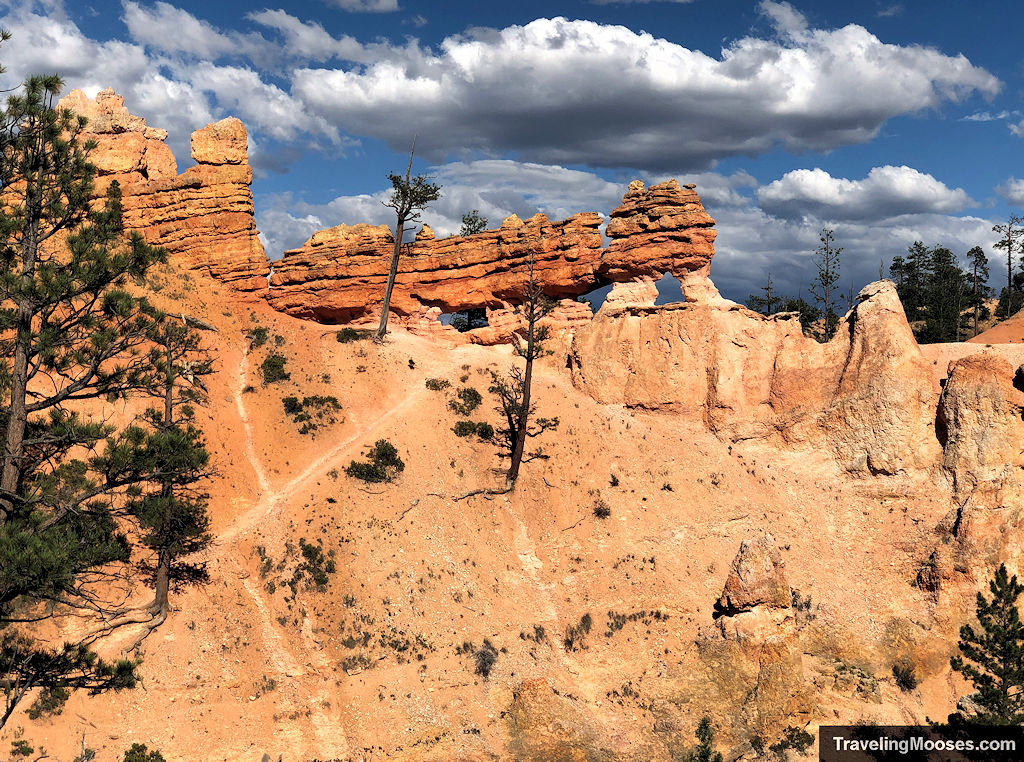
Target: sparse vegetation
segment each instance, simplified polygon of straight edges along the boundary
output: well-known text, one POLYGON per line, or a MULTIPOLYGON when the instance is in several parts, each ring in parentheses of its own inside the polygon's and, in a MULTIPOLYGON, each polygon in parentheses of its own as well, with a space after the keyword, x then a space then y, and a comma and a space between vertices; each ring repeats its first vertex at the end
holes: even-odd
POLYGON ((250 348, 259 348, 266 344, 269 338, 269 331, 266 327, 260 326, 256 327, 245 331, 245 336, 250 340, 250 348))
POLYGON ((356 329, 349 327, 344 327, 335 334, 336 341, 339 343, 350 343, 367 339, 372 336, 372 331, 356 329))
POLYGON ((290 379, 290 374, 285 370, 287 359, 279 354, 271 354, 262 361, 261 365, 261 369, 264 385, 290 379))
POLYGON ((435 391, 442 391, 451 386, 451 382, 446 379, 430 378, 425 381, 425 385, 428 390, 435 391))
POLYGON ((159 751, 155 750, 150 751, 146 744, 135 743, 125 752, 122 762, 165 762, 165 758, 159 751))
POLYGON ((565 631, 563 642, 566 651, 573 651, 582 650, 586 647, 584 642, 592 627, 592 618, 589 613, 585 613, 581 618, 578 624, 568 626, 565 631))
POLYGON ((473 655, 475 664, 475 673, 481 676, 485 679, 489 677, 498 657, 498 652, 490 641, 485 639, 480 649, 476 650, 473 655))
POLYGON ((704 715, 698 724, 695 734, 699 742, 697 746, 688 753, 684 759, 688 762, 723 762, 722 753, 714 751, 714 731, 711 725, 710 717, 704 715))
POLYGON ((366 455, 368 462, 361 462, 353 460, 345 470, 348 475, 366 482, 377 483, 393 480, 405 468, 405 464, 399 456, 396 447, 386 440, 382 439, 376 442, 374 446, 366 455))
POLYGON ((456 394, 457 398, 449 401, 449 408, 460 415, 469 416, 482 402, 482 396, 477 390, 471 387, 463 387, 458 390, 456 394))
POLYGON ((919 681, 915 673, 914 665, 908 659, 902 659, 893 664, 892 670, 897 686, 904 692, 910 692, 917 688, 919 681))
POLYGON ((782 738, 777 742, 769 747, 771 751, 783 759, 787 750, 791 749, 795 751, 799 754, 805 754, 812 744, 814 740, 813 736, 801 728, 793 726, 789 726, 784 732, 782 738))
POLYGON ((490 440, 494 434, 494 430, 492 426, 485 422, 474 422, 470 420, 461 420, 456 422, 452 430, 458 437, 466 437, 474 435, 478 436, 482 440, 490 440))
POLYGON ((611 513, 611 508, 606 501, 600 498, 596 498, 593 504, 593 513, 595 517, 602 519, 610 518, 611 513))
POLYGON ((293 417, 293 422, 301 425, 299 433, 303 435, 315 431, 320 427, 336 423, 337 419, 335 415, 342 407, 335 396, 310 395, 305 397, 300 401, 297 397, 291 396, 282 398, 282 403, 286 414, 293 417))

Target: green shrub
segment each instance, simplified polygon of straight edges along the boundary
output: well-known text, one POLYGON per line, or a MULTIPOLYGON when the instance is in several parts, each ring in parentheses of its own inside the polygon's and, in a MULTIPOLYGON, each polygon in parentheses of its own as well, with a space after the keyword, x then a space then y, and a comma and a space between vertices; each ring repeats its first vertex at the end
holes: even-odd
POLYGON ((574 651, 583 649, 586 635, 590 632, 592 625, 592 618, 590 614, 586 613, 581 617, 580 622, 576 625, 567 627, 564 636, 563 643, 567 651, 574 651))
POLYGON ((405 464, 399 456, 396 448, 388 440, 381 439, 376 442, 374 446, 366 455, 370 462, 360 462, 353 460, 345 470, 348 475, 366 482, 375 483, 390 481, 405 468, 405 464))
POLYGON ((602 499, 599 498, 594 501, 593 510, 594 515, 598 518, 604 519, 610 517, 611 513, 611 507, 602 499))
POLYGON ((344 327, 336 333, 336 339, 338 343, 350 343, 356 341, 363 340, 369 337, 370 332, 366 330, 359 330, 349 327, 344 327))
POLYGON ((296 415, 302 412, 302 403, 294 396, 287 396, 282 399, 284 410, 287 415, 296 415))
POLYGON ((290 374, 285 370, 286 358, 278 354, 268 355, 261 365, 261 370, 265 384, 273 383, 290 378, 290 374))
POLYGON ((449 401, 449 407, 454 411, 461 415, 468 416, 482 403, 482 396, 476 389, 469 387, 464 387, 459 389, 456 395, 458 399, 449 401))
POLYGON ((250 340, 251 347, 256 348, 263 346, 267 341, 269 337, 269 332, 267 328, 262 326, 250 329, 245 332, 246 337, 250 340))
POLYGON ((474 422, 470 420, 461 420, 456 422, 452 430, 458 437, 466 437, 476 434, 481 440, 487 440, 492 438, 494 434, 494 430, 492 426, 485 422, 474 422))
POLYGON ((775 744, 773 744, 769 749, 781 757, 787 749, 792 749, 800 754, 804 754, 813 743, 814 737, 799 727, 789 726, 784 732, 782 738, 775 744))
POLYGON ((426 388, 433 391, 441 391, 451 386, 451 384, 447 379, 430 378, 425 381, 426 388))
POLYGON ((481 648, 474 653, 475 669, 475 673, 480 675, 486 680, 489 676, 498 657, 498 651, 494 647, 489 640, 485 639, 481 648))
POLYGON ((917 688, 919 681, 916 675, 914 666, 908 659, 901 659, 893 665, 892 670, 897 686, 904 692, 910 692, 917 688))
POLYGON ((477 425, 475 422, 468 420, 458 420, 452 430, 458 437, 467 437, 476 433, 477 425))
POLYGON ((125 753, 122 762, 166 762, 164 756, 158 751, 149 751, 145 744, 134 743, 125 753))

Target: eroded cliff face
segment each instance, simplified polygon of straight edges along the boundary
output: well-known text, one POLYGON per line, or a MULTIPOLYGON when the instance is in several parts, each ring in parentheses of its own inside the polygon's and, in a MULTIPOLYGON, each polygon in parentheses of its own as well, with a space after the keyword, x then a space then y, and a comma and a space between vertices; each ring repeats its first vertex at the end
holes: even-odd
POLYGON ((58 103, 89 119, 82 138, 97 143, 89 158, 98 168, 96 191, 101 196, 114 180, 122 188, 125 228, 139 231, 149 242, 166 248, 174 261, 208 273, 239 290, 266 289, 269 267, 255 224, 251 190, 252 172, 248 162, 246 127, 236 118, 226 118, 192 134, 191 149, 196 165, 178 175, 176 160, 166 143, 167 131, 147 126, 144 118, 130 114, 121 97, 108 88, 91 100, 80 90, 74 90, 58 103))
MULTIPOLYGON (((509 324, 512 305, 520 302, 532 254, 537 279, 543 284, 546 295, 556 299, 572 299, 606 283, 658 277, 669 271, 681 279, 707 275, 713 255, 714 220, 707 214, 693 186, 682 187, 674 180, 647 188, 638 180, 630 185, 621 206, 613 211, 606 232, 612 240, 607 250, 602 248, 601 216, 593 212, 580 213, 562 221, 551 221, 542 213, 524 221, 515 216, 505 219, 499 228, 467 237, 453 236, 438 240, 426 225, 403 251, 391 304, 392 311, 405 318, 432 318, 442 312, 487 308, 490 323, 509 324)), ((379 314, 394 238, 388 226, 341 225, 315 233, 302 248, 290 251, 275 266, 268 298, 274 308, 292 315, 332 322, 348 322, 379 314)), ((487 344, 500 339, 491 329, 473 337, 487 344)))
POLYGON ((672 411, 702 418, 710 429, 732 440, 760 438, 788 444, 824 441, 846 470, 885 473, 925 467, 938 462, 942 452, 933 429, 939 389, 913 337, 892 284, 884 280, 864 288, 832 341, 824 345, 804 336, 795 314, 765 317, 721 298, 660 307, 611 300, 592 323, 576 331, 570 358, 574 383, 601 402, 672 411))

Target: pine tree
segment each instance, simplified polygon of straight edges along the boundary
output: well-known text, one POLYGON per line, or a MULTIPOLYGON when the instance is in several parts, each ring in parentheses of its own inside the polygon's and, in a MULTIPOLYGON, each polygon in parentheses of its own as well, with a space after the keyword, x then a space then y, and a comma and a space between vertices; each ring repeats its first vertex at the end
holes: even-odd
POLYGON ((982 632, 977 632, 968 624, 961 628, 958 646, 962 654, 951 658, 951 667, 972 682, 978 693, 975 703, 982 709, 975 717, 963 718, 972 723, 988 725, 1024 725, 1024 625, 1021 621, 1016 601, 1024 589, 1015 576, 1009 578, 1005 564, 999 567, 989 585, 992 596, 990 601, 980 592, 977 596, 977 617, 982 632))
POLYGON ((155 381, 147 393, 160 399, 163 405, 145 410, 142 423, 130 427, 108 442, 104 453, 95 459, 94 468, 117 480, 134 484, 121 510, 135 520, 141 532, 141 544, 151 552, 136 563, 149 577, 154 587, 154 599, 146 605, 119 610, 86 639, 90 643, 122 626, 138 623, 146 625, 124 653, 135 652, 147 635, 165 621, 169 608, 170 587, 208 582, 205 564, 183 560, 207 547, 211 541, 206 496, 199 487, 212 474, 202 431, 195 426, 195 405, 206 402, 203 377, 213 372, 212 361, 195 327, 207 325, 185 315, 177 316, 150 309, 153 322, 150 358, 155 370, 155 381))
POLYGON ((380 321, 375 337, 375 341, 383 341, 386 334, 391 296, 398 269, 401 247, 405 223, 419 220, 419 213, 429 202, 437 200, 440 196, 440 186, 430 182, 423 176, 410 177, 415 145, 414 140, 405 177, 392 173, 387 176, 393 187, 392 197, 384 205, 394 209, 396 213, 396 224, 394 238, 394 248, 388 276, 380 321))
POLYGON ((922 343, 951 342, 960 340, 963 325, 962 312, 968 301, 968 287, 967 276, 959 266, 953 253, 945 247, 936 247, 929 250, 930 268, 928 280, 923 286, 925 326, 917 331, 918 341, 922 343))
POLYGON ((748 297, 746 305, 750 309, 765 315, 773 315, 777 310, 776 308, 781 300, 773 289, 774 284, 771 279, 770 272, 766 273, 766 284, 760 289, 763 293, 763 296, 753 294, 748 297))
POLYGON ((1004 236, 1001 240, 994 244, 995 248, 1005 250, 1007 257, 1006 317, 1008 317, 1016 313, 1021 307, 1022 301, 1020 291, 1015 287, 1013 267, 1013 258, 1014 252, 1020 252, 1022 248, 1022 238, 1024 238, 1024 216, 1010 215, 1006 224, 993 225, 992 231, 1004 236))
POLYGON ((988 260, 981 247, 975 246, 968 251, 967 255, 971 284, 971 306, 973 306, 973 335, 977 336, 979 332, 978 324, 981 305, 991 290, 987 284, 989 276, 988 260))
POLYGON ((487 218, 483 217, 479 214, 479 210, 474 209, 470 212, 462 215, 462 222, 459 235, 464 237, 477 234, 485 230, 488 222, 487 218))
POLYGON ((688 762, 722 762, 723 758, 722 753, 714 751, 713 743, 714 741, 714 733, 709 716, 704 716, 699 722, 695 734, 699 742, 698 746, 689 753, 686 758, 688 762))
POLYGON ((816 275, 811 287, 811 292, 817 303, 821 305, 821 311, 824 324, 820 339, 826 342, 831 340, 837 330, 839 319, 835 305, 837 286, 840 275, 840 255, 843 247, 835 247, 834 230, 823 228, 819 237, 821 243, 816 250, 816 275))
POLYGON ((20 94, 9 98, 0 129, 0 267, 0 428, 4 436, 0 479, 0 630, 0 682, 7 701, 3 722, 32 687, 43 687, 44 708, 55 705, 71 689, 107 690, 134 685, 134 662, 105 663, 78 643, 51 652, 6 626, 49 616, 69 608, 103 611, 103 603, 92 593, 92 583, 109 575, 110 564, 128 560, 130 546, 116 519, 116 505, 130 483, 94 470, 91 454, 114 432, 108 425, 82 420, 71 407, 81 400, 116 400, 148 385, 152 379, 151 361, 144 351, 153 322, 124 286, 166 256, 135 234, 124 236, 119 187, 112 183, 101 206, 90 205, 95 170, 86 157, 92 145, 79 140, 86 120, 54 106, 62 85, 58 76, 29 78, 20 94))

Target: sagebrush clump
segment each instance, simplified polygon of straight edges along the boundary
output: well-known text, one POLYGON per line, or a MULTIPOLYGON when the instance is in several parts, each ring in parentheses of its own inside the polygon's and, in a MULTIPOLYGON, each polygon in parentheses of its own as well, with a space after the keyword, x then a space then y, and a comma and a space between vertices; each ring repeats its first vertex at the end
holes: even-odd
POLYGON ((263 376, 264 384, 268 384, 289 379, 290 375, 285 369, 287 358, 277 354, 273 354, 265 358, 261 365, 261 371, 263 376))
POLYGON ((353 460, 345 470, 347 475, 371 483, 377 483, 391 481, 405 468, 404 462, 398 455, 398 451, 389 441, 382 439, 376 442, 374 446, 366 455, 368 462, 361 462, 353 460))
POLYGON ((493 426, 485 422, 474 422, 470 420, 461 420, 456 422, 452 430, 458 437, 466 437, 474 435, 478 436, 482 440, 490 440, 494 434, 493 426))
POLYGON ((471 387, 463 387, 458 390, 456 394, 458 399, 449 401, 449 407, 458 414, 465 416, 469 416, 482 402, 482 396, 479 391, 471 387))

